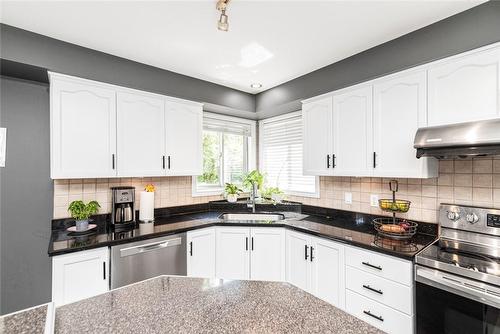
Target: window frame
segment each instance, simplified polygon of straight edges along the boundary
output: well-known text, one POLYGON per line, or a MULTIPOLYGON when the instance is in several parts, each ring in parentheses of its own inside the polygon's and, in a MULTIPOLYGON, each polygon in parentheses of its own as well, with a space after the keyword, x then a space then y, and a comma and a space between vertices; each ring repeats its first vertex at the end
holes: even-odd
MULTIPOLYGON (((257 146, 257 121, 233 116, 222 115, 210 112, 203 112, 203 120, 205 123, 205 119, 213 119, 224 122, 239 123, 250 127, 250 139, 248 145, 244 145, 244 159, 246 163, 248 171, 256 168, 256 158, 257 154, 256 150, 257 146)), ((199 189, 197 179, 198 175, 192 177, 192 197, 208 196, 221 195, 224 190, 224 185, 209 187, 203 189, 199 189)), ((224 146, 223 135, 221 141, 222 146, 221 171, 221 175, 223 175, 224 167, 224 146)), ((203 132, 205 129, 203 125, 203 132)))
MULTIPOLYGON (((263 139, 263 131, 261 130, 266 123, 271 123, 285 120, 291 118, 302 117, 302 112, 300 109, 299 111, 291 112, 282 115, 271 117, 258 121, 259 129, 259 149, 258 153, 259 157, 259 170, 264 172, 263 167, 264 162, 263 161, 264 146, 263 139)), ((285 194, 293 196, 307 197, 314 198, 320 198, 320 183, 319 176, 315 176, 315 192, 285 191, 285 194)), ((303 123, 302 126, 303 129, 303 123)))

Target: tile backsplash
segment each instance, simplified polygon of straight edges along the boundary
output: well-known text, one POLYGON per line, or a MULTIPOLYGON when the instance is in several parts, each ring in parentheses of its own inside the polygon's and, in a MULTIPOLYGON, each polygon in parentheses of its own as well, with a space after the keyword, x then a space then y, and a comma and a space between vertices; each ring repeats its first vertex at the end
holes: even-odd
MULTIPOLYGON (((445 203, 471 205, 500 208, 500 157, 457 160, 440 160, 439 165, 439 177, 430 179, 397 179, 399 183, 399 191, 396 198, 409 200, 412 202, 409 212, 401 217, 427 222, 437 223, 437 214, 440 203, 445 203)), ((384 214, 379 208, 370 206, 370 194, 376 194, 381 198, 390 198, 389 182, 391 178, 320 177, 320 198, 314 198, 290 196, 289 199, 311 205, 376 214, 384 214), (344 192, 352 192, 352 204, 345 204, 344 199, 344 192)))
POLYGON ((59 218, 65 218, 69 216, 67 209, 69 203, 74 200, 83 200, 86 202, 92 200, 97 200, 101 205, 100 213, 107 213, 111 212, 111 187, 120 186, 134 186, 136 189, 136 208, 139 208, 140 200, 140 196, 139 192, 143 190, 146 184, 150 183, 154 184, 156 188, 155 197, 155 207, 165 207, 203 203, 213 200, 221 199, 221 196, 204 196, 192 197, 192 177, 160 177, 93 179, 54 180, 54 209, 53 213, 54 219, 59 218))
MULTIPOLYGON (((480 158, 462 160, 441 160, 439 164, 439 177, 430 179, 399 179, 399 191, 396 198, 411 200, 412 204, 409 213, 400 216, 415 220, 436 223, 439 203, 448 203, 483 206, 500 208, 500 157, 480 158)), ((54 180, 54 218, 63 218, 68 217, 67 206, 71 201, 81 199, 85 201, 96 200, 102 205, 101 213, 111 212, 111 194, 110 187, 124 185, 136 186, 137 208, 139 207, 139 192, 148 183, 152 183, 156 186, 155 207, 165 207, 201 203, 221 199, 221 196, 212 196, 192 197, 192 177, 169 177, 149 178, 128 178, 54 180)), ((320 177, 320 198, 292 196, 287 198, 311 205, 383 215, 379 208, 370 206, 370 194, 376 194, 381 198, 390 197, 389 182, 391 178, 349 177, 320 177), (352 193, 352 204, 345 204, 344 199, 344 192, 352 193)))

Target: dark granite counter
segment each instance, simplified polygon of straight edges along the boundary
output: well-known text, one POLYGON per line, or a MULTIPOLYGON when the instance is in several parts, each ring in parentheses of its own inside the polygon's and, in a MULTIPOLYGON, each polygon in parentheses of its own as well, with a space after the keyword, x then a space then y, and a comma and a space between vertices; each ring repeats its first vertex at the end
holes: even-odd
POLYGON ((321 300, 306 292, 287 283, 193 278, 161 276, 156 278, 131 285, 88 299, 56 308, 55 318, 55 333, 188 333, 354 333, 383 333, 370 325, 321 300))
POLYGON ((43 334, 45 331, 48 306, 43 305, 42 306, 36 307, 0 317, 0 333, 25 334, 43 334))
MULTIPOLYGON (((215 211, 207 211, 182 214, 176 213, 163 217, 157 217, 154 224, 137 224, 135 229, 119 232, 108 231, 102 223, 95 233, 79 236, 72 236, 63 228, 54 230, 52 234, 48 252, 51 256, 100 247, 113 245, 163 236, 211 226, 254 226, 281 227, 322 237, 407 259, 412 259, 421 250, 436 240, 436 231, 433 224, 421 224, 420 229, 422 233, 418 233, 410 240, 400 241, 384 238, 377 235, 371 222, 375 217, 370 215, 345 211, 303 206, 301 214, 294 207, 293 211, 278 211, 285 215, 286 219, 282 221, 271 222, 265 221, 224 221, 218 218, 222 212, 233 211, 219 204, 215 211)), ((283 207, 276 207, 276 209, 283 209, 283 207)))

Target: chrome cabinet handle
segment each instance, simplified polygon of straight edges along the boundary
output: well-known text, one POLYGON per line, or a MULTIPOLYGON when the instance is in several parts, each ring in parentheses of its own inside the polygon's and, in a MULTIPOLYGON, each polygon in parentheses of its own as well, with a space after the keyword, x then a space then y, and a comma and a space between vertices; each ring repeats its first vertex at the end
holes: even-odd
POLYGON ((369 311, 364 310, 363 313, 378 320, 383 322, 384 320, 382 316, 378 316, 373 314, 369 311))
POLYGON ((376 293, 380 294, 381 295, 383 294, 382 290, 378 290, 373 288, 368 285, 362 285, 363 287, 364 288, 376 293))
POLYGON ((380 266, 373 265, 368 262, 364 262, 363 260, 362 264, 369 267, 379 270, 382 270, 382 267, 380 266))

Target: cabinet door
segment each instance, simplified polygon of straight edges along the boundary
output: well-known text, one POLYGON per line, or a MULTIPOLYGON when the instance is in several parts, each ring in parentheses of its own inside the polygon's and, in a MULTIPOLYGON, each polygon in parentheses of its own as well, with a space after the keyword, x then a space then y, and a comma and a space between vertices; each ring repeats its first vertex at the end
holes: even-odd
POLYGON ((116 110, 115 91, 97 86, 99 85, 84 84, 53 78, 51 82, 51 178, 63 178, 108 177, 116 176, 115 164, 116 146, 116 110))
POLYGON ((285 234, 284 229, 278 228, 252 228, 251 231, 250 278, 254 280, 277 281, 285 281, 285 234))
POLYGON ((202 174, 202 106, 193 104, 168 101, 166 103, 166 129, 167 175, 198 175, 202 174))
POLYGON ((210 278, 216 277, 215 268, 216 259, 215 256, 215 228, 208 228, 187 233, 187 245, 188 243, 187 252, 187 272, 188 276, 210 278))
POLYGON ((417 178, 437 176, 437 161, 433 158, 416 159, 416 152, 413 146, 414 138, 417 128, 427 126, 426 83, 426 71, 407 73, 401 76, 378 81, 374 86, 374 111, 373 115, 374 131, 373 135, 374 141, 374 151, 376 155, 376 162, 373 175, 383 177, 413 177, 417 178))
POLYGON ((306 291, 309 291, 310 281, 309 246, 309 237, 301 233, 286 231, 286 281, 306 291))
POLYGON ((56 306, 69 303, 94 296, 108 291, 109 285, 109 273, 108 266, 109 252, 107 247, 91 250, 57 256, 53 257, 52 280, 52 300, 56 306))
POLYGON ((333 171, 332 152, 333 139, 332 138, 332 97, 328 97, 323 99, 310 102, 304 103, 302 108, 303 130, 303 171, 304 175, 332 175, 333 171))
POLYGON ((428 70, 428 122, 430 126, 455 123, 500 117, 500 47, 452 59, 436 65, 428 70))
POLYGON ((312 238, 310 254, 311 256, 311 292, 318 297, 343 310, 345 306, 345 282, 344 249, 343 245, 331 241, 318 238, 312 238))
POLYGON ((333 121, 334 153, 336 157, 336 165, 334 169, 335 175, 352 176, 370 176, 372 173, 372 158, 373 154, 372 147, 372 86, 370 85, 343 92, 334 96, 333 101, 333 121))
POLYGON ((160 176, 165 174, 165 139, 165 104, 164 99, 138 94, 123 93, 119 92, 117 95, 117 164, 118 176, 160 176))
POLYGON ((216 229, 216 277, 226 279, 249 279, 249 249, 250 245, 249 234, 249 228, 231 227, 222 227, 216 229))

